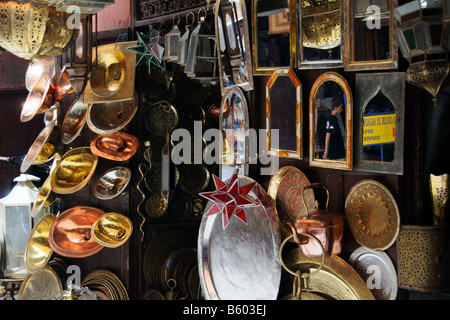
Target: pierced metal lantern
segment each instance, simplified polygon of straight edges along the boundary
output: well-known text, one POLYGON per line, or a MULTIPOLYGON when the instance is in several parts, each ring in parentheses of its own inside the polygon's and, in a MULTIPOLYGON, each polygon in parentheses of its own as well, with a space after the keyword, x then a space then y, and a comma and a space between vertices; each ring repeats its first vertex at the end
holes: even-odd
POLYGON ((179 41, 181 36, 181 32, 178 26, 180 19, 178 15, 174 18, 174 25, 171 31, 166 34, 165 37, 165 55, 164 59, 168 62, 178 62, 179 48, 179 41), (178 17, 178 20, 175 24, 175 18, 178 17))
POLYGON ((450 64, 448 60, 448 51, 450 47, 450 23, 444 22, 443 7, 441 0, 424 2, 419 0, 415 0, 398 7, 394 10, 394 15, 399 23, 399 28, 397 32, 397 36, 403 56, 411 64, 406 72, 407 81, 416 86, 423 88, 432 95, 435 102, 441 86, 448 74, 450 69, 450 64))
POLYGON ((115 0, 49 0, 49 5, 56 7, 56 10, 66 12, 71 9, 70 6, 76 6, 80 9, 80 14, 95 14, 105 8, 115 3, 115 0))

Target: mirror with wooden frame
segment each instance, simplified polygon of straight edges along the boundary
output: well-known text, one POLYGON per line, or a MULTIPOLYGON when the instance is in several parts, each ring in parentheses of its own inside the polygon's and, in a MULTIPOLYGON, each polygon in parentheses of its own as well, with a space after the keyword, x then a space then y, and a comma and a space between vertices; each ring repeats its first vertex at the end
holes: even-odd
POLYGON ((268 81, 266 87, 266 124, 268 133, 267 142, 267 150, 269 155, 288 158, 302 159, 303 155, 302 150, 302 85, 297 77, 291 69, 277 69, 268 81))
POLYGON ((253 55, 252 59, 253 65, 253 71, 255 75, 270 75, 274 72, 276 68, 289 68, 296 69, 297 64, 296 47, 297 37, 296 18, 297 14, 296 9, 297 0, 252 0, 252 41, 253 55))
POLYGON ((299 14, 298 24, 298 69, 318 69, 343 67, 344 42, 342 38, 343 13, 342 6, 344 0, 299 0, 298 10, 299 14))
POLYGON ((309 113, 310 117, 309 130, 310 145, 309 160, 311 166, 340 169, 345 170, 351 170, 353 162, 352 159, 353 153, 352 138, 353 126, 352 122, 353 102, 352 94, 349 86, 347 82, 340 74, 333 72, 326 72, 317 78, 312 87, 309 100, 310 108, 309 113))
POLYGON ((388 73, 379 73, 357 74, 356 77, 355 95, 354 152, 354 170, 376 172, 394 174, 403 174, 404 119, 405 81, 405 73, 399 72, 390 72, 388 73))
POLYGON ((242 91, 239 87, 231 87, 226 89, 222 99, 219 118, 219 129, 222 134, 223 143, 219 145, 219 151, 222 156, 219 167, 219 176, 223 182, 232 176, 234 169, 238 167, 238 176, 248 175, 249 165, 249 157, 248 134, 249 124, 248 107, 246 99, 242 91))
POLYGON ((358 1, 344 0, 345 22, 344 27, 345 43, 344 62, 346 71, 354 71, 384 69, 396 69, 398 66, 398 47, 396 37, 393 35, 396 34, 397 25, 394 20, 393 11, 397 6, 397 0, 362 0, 358 1))
POLYGON ((253 77, 251 51, 246 6, 244 0, 220 0, 214 5, 215 23, 215 35, 216 39, 219 64, 219 76, 222 95, 225 93, 225 89, 232 86, 238 86, 242 89, 247 91, 253 89, 253 77))

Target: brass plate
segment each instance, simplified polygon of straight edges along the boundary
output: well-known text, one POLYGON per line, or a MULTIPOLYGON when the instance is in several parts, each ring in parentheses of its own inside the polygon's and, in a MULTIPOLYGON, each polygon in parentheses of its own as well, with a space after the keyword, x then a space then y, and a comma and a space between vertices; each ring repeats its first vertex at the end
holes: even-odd
POLYGON ((125 82, 125 76, 127 71, 126 66, 126 61, 124 53, 122 51, 114 49, 100 51, 92 67, 90 79, 91 90, 97 95, 103 97, 108 97, 117 93, 121 88, 125 82))
POLYGON ((96 103, 103 103, 115 101, 120 101, 132 99, 134 94, 135 74, 136 54, 126 49, 126 48, 137 44, 137 41, 132 41, 130 42, 126 42, 114 43, 92 48, 92 59, 93 67, 98 53, 99 57, 104 52, 115 49, 120 51, 123 53, 125 60, 125 70, 124 81, 119 89, 113 95, 105 96, 98 96, 93 90, 91 86, 91 81, 89 79, 85 88, 83 98, 85 103, 89 104, 96 103))
POLYGON ((398 235, 400 226, 400 217, 398 208, 395 200, 389 190, 382 184, 374 180, 366 179, 355 184, 348 193, 345 204, 345 211, 347 218, 348 225, 357 243, 367 248, 374 250, 386 250, 394 243, 398 235))
POLYGON ((56 273, 50 266, 45 266, 35 273, 28 274, 21 285, 18 295, 18 300, 53 300, 57 297, 62 294, 63 290, 62 284, 59 277, 56 273))
POLYGON ((99 290, 104 293, 106 292, 109 294, 105 295, 110 299, 107 300, 130 300, 126 289, 120 279, 112 272, 108 270, 100 269, 89 273, 86 277, 82 282, 82 286, 86 286, 90 288, 94 288, 93 291, 99 290))
MULTIPOLYGON (((330 300, 374 300, 374 297, 368 288, 366 284, 355 270, 346 262, 336 255, 326 256, 322 268, 314 275, 310 277, 308 287, 312 292, 317 294, 330 300)), ((322 257, 307 257, 303 255, 300 248, 296 248, 284 253, 283 258, 285 265, 291 270, 299 270, 312 273, 319 268, 322 257)))

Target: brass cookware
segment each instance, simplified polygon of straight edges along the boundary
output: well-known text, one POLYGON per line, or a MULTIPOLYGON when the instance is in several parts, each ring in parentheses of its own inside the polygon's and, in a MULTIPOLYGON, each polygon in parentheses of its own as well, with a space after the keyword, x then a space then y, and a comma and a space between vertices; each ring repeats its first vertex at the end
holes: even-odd
POLYGON ((131 235, 133 229, 133 225, 131 220, 127 216, 114 212, 110 212, 101 216, 92 226, 91 233, 96 242, 106 247, 113 248, 118 247, 122 245, 128 240, 131 235))
POLYGON ((107 134, 117 132, 126 126, 132 119, 137 112, 138 104, 138 98, 136 92, 135 92, 132 100, 117 101, 102 103, 95 103, 90 106, 87 113, 87 125, 92 131, 98 134, 107 134))
POLYGON ((43 268, 49 261, 53 252, 52 248, 50 246, 48 241, 51 227, 56 218, 54 214, 48 213, 41 217, 32 230, 27 242, 24 254, 25 267, 29 273, 34 273, 43 268))
POLYGON ((81 284, 82 287, 87 287, 97 295, 97 300, 129 300, 129 297, 125 287, 119 278, 115 274, 108 270, 100 269, 101 270, 96 270, 88 274, 83 280, 81 284))
POLYGON ((116 133, 97 135, 97 137, 92 140, 90 146, 92 153, 100 157, 115 161, 124 161, 130 159, 136 152, 139 146, 139 142, 137 138, 133 135, 122 132, 116 132, 116 133))
POLYGON ((66 114, 61 126, 61 141, 65 144, 69 144, 77 138, 83 129, 86 122, 86 119, 89 106, 88 104, 84 103, 82 97, 78 97, 72 104, 66 114))
POLYGON ((104 200, 112 199, 120 195, 124 191, 128 184, 131 178, 131 169, 124 167, 115 167, 108 170, 102 175, 94 186, 94 193, 97 198, 104 200))
POLYGON ((90 81, 92 91, 99 96, 106 97, 114 95, 123 85, 125 81, 126 69, 126 59, 124 54, 121 50, 111 49, 100 52, 96 60, 93 64, 91 72, 90 81))
POLYGON ((78 147, 80 148, 75 148, 65 153, 56 167, 51 176, 51 187, 53 191, 59 194, 69 194, 77 192, 87 184, 93 175, 98 162, 98 157, 90 151, 89 147, 78 147))
POLYGON ((50 247, 58 254, 65 257, 78 258, 82 258, 90 256, 100 251, 104 246, 95 241, 91 231, 92 227, 101 216, 105 214, 103 210, 92 207, 84 206, 76 206, 61 213, 54 222, 50 230, 49 241, 50 247))
POLYGON ((46 265, 35 273, 29 273, 26 277, 21 285, 19 290, 17 300, 53 300, 57 297, 62 294, 63 290, 63 286, 59 277, 57 273, 50 266, 46 265))
POLYGON ((51 176, 50 174, 39 189, 39 192, 33 204, 33 207, 31 212, 31 216, 34 217, 42 210, 44 210, 54 203, 57 197, 57 194, 52 191, 51 186, 51 176))

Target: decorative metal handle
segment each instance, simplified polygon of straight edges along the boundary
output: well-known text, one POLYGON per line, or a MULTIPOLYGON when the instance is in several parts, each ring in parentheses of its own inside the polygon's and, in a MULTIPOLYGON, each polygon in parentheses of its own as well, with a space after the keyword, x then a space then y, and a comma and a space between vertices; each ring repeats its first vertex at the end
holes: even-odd
POLYGON ((309 214, 310 216, 309 209, 306 204, 306 200, 304 195, 304 191, 307 189, 319 188, 320 187, 324 188, 326 190, 327 194, 326 208, 325 211, 328 211, 329 199, 329 191, 325 186, 323 183, 311 183, 311 184, 303 186, 302 192, 302 196, 303 204, 309 217, 309 214))

